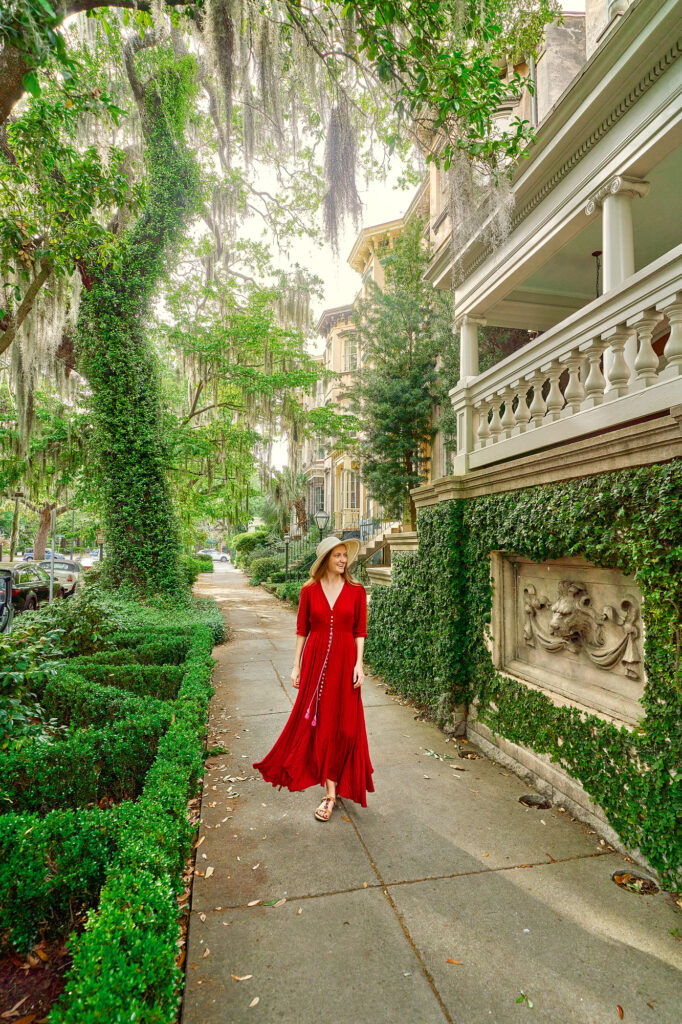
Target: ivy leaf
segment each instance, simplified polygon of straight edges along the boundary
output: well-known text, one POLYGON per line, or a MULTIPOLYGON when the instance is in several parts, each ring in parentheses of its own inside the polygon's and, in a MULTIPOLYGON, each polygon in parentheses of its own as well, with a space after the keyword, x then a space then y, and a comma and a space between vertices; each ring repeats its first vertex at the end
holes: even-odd
POLYGON ((25 90, 35 97, 40 96, 41 88, 38 79, 34 71, 27 71, 22 78, 22 85, 25 90))

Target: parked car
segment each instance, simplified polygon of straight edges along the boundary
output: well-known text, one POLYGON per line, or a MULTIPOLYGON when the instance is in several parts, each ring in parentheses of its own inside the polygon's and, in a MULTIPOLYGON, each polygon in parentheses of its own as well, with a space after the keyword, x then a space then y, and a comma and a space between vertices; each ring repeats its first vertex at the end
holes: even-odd
MULTIPOLYGON (((58 591, 63 598, 73 595, 78 585, 80 575, 81 571, 81 567, 78 562, 55 557, 54 563, 55 593, 58 591)), ((52 561, 48 559, 39 563, 39 564, 46 572, 49 578, 51 571, 52 561)))
MULTIPOLYGON (((34 549, 27 549, 24 553, 22 557, 22 561, 28 561, 33 560, 34 554, 34 549)), ((44 558, 49 559, 52 555, 52 548, 46 548, 45 551, 44 558)))
POLYGON ((13 612, 11 595, 12 589, 12 573, 10 569, 1 568, 0 571, 0 633, 8 632, 13 616, 13 612))
MULTIPOLYGON (((80 557, 79 561, 82 572, 91 569, 95 565, 99 564, 100 558, 99 550, 96 549, 91 552, 80 557)), ((103 557, 107 554, 104 551, 103 557)))
POLYGON ((198 555, 209 556, 215 561, 226 562, 230 560, 230 555, 226 552, 221 552, 214 549, 204 549, 197 552, 198 555))
POLYGON ((41 604, 49 600, 50 580, 49 576, 40 565, 27 564, 23 560, 7 567, 11 575, 11 602, 15 613, 34 610, 41 604))

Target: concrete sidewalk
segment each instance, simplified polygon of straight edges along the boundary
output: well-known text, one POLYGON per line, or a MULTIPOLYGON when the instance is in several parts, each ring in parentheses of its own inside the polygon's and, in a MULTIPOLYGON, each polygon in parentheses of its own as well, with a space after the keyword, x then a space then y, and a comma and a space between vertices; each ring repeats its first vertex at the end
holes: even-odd
POLYGON ((367 677, 363 693, 376 793, 369 795, 367 810, 340 800, 328 825, 312 818, 323 790, 292 794, 271 788, 250 767, 269 750, 286 721, 295 694, 289 680, 294 649, 295 613, 259 588, 251 588, 237 569, 201 577, 196 591, 219 600, 235 638, 216 650, 215 690, 210 719, 211 738, 231 751, 208 762, 203 791, 200 837, 192 901, 182 1024, 240 1024, 245 1021, 294 1024, 478 1024, 524 1020, 554 1024, 618 1024, 621 1006, 625 1024, 682 1024, 682 918, 667 895, 639 896, 620 889, 610 878, 615 871, 634 869, 592 832, 557 809, 535 810, 518 803, 528 786, 493 761, 461 759, 458 746, 367 677))

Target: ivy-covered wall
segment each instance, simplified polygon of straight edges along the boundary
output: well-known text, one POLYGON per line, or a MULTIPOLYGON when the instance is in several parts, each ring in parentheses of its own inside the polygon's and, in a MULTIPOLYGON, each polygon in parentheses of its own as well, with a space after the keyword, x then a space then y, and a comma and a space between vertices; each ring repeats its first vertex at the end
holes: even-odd
POLYGON ((638 848, 669 883, 682 868, 682 668, 680 663, 682 588, 682 461, 462 501, 449 501, 419 511, 420 551, 395 558, 391 588, 373 588, 366 650, 369 666, 442 721, 450 704, 477 699, 480 719, 498 734, 548 756, 581 783, 594 802, 600 805, 625 845, 638 848), (501 549, 538 562, 580 555, 595 565, 616 568, 635 577, 643 595, 642 612, 646 631, 645 666, 648 682, 642 703, 645 714, 638 729, 631 731, 570 707, 557 707, 544 695, 495 672, 484 635, 491 616, 490 553, 501 549))

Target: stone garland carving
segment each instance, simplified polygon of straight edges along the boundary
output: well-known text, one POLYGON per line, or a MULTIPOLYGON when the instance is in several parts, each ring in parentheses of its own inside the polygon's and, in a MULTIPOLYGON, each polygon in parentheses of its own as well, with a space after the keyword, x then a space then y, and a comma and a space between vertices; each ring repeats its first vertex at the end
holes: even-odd
POLYGON ((531 648, 539 644, 548 653, 565 652, 576 655, 583 651, 599 669, 613 669, 621 662, 628 678, 640 681, 642 677, 642 657, 640 643, 640 610, 637 600, 629 594, 620 601, 620 612, 608 604, 598 611, 592 608, 590 595, 583 584, 568 580, 559 582, 557 599, 551 604, 547 597, 539 595, 532 584, 524 588, 524 643, 531 648), (604 625, 609 622, 622 633, 615 644, 607 647, 604 625))

